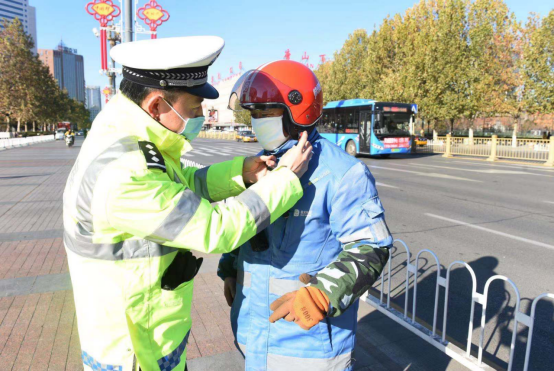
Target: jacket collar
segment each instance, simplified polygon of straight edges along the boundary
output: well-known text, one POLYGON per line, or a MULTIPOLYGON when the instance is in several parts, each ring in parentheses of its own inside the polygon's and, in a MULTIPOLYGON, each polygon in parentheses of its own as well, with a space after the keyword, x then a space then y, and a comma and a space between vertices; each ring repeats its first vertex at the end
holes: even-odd
POLYGON ((184 153, 192 150, 191 144, 182 136, 166 128, 154 119, 139 106, 120 93, 113 97, 106 107, 110 111, 114 111, 116 117, 120 117, 124 120, 118 120, 124 122, 123 129, 130 134, 151 142, 161 151, 165 152, 172 156, 180 157, 184 153))
MULTIPOLYGON (((279 147, 272 151, 263 150, 263 154, 266 155, 273 155, 279 158, 287 151, 298 143, 298 140, 295 140, 291 139, 286 142, 279 147)), ((313 144, 320 136, 316 128, 310 134, 308 138, 308 141, 313 144)))

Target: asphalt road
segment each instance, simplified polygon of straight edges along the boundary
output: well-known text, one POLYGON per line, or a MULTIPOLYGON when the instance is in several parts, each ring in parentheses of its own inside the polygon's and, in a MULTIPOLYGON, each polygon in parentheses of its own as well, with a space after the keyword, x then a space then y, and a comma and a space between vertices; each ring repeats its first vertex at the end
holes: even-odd
MULTIPOLYGON (((506 275, 517 285, 521 299, 520 311, 529 315, 532 300, 541 293, 554 291, 554 169, 537 166, 487 162, 463 158, 447 159, 437 155, 417 155, 385 159, 361 158, 369 167, 376 179, 379 193, 386 211, 387 222, 394 237, 406 242, 412 254, 412 264, 417 253, 425 248, 434 251, 440 260, 442 277, 446 277, 446 269, 452 262, 460 260, 468 263, 474 271, 477 279, 477 292, 484 293, 485 282, 494 275, 506 275)), ((504 369, 507 365, 508 354, 513 332, 516 294, 508 281, 496 280, 490 286, 486 316, 486 327, 484 341, 485 357, 504 369)), ((464 345, 467 339, 471 292, 471 278, 465 267, 457 265, 452 268, 447 331, 450 340, 464 345)), ((537 306, 536 321, 531 358, 531 370, 551 370, 554 363, 554 301, 542 300, 537 306)), ((240 143, 220 140, 196 139, 193 143, 194 150, 184 157, 206 165, 230 159, 235 156, 256 154, 262 148, 256 143, 240 143)), ((417 318, 427 324, 432 324, 437 267, 431 255, 422 252, 419 262, 419 273, 417 293, 417 318)), ((398 243, 392 260, 392 302, 403 309, 405 296, 404 286, 406 254, 398 243)), ((528 328, 520 324, 517 331, 514 370, 522 369, 528 328)), ((474 329, 472 339, 474 350, 479 342, 482 307, 478 303, 475 307, 474 329)), ((442 330, 442 317, 444 288, 440 292, 437 328, 442 330)), ((409 310, 412 310, 413 284, 413 278, 409 294, 409 310)))

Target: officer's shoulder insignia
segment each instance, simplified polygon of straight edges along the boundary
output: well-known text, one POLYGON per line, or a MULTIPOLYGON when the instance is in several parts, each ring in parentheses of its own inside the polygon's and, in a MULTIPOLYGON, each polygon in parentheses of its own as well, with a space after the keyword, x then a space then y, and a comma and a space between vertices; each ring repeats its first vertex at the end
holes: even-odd
POLYGON ((138 141, 139 147, 143 154, 145 158, 147 164, 147 168, 152 169, 150 168, 160 169, 166 172, 166 166, 163 157, 160 152, 154 144, 150 142, 146 141, 138 141))

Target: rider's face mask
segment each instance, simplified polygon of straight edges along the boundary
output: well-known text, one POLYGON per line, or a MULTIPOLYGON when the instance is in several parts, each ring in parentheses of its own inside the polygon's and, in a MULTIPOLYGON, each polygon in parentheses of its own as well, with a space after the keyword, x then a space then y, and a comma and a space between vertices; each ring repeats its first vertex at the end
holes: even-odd
POLYGON ((194 140, 198 135, 202 128, 205 118, 203 115, 198 117, 185 119, 179 114, 167 100, 161 97, 164 101, 173 111, 184 123, 184 127, 182 131, 178 133, 183 136, 189 141, 194 140))
POLYGON ((277 116, 279 117, 252 118, 251 120, 253 129, 256 135, 258 141, 265 150, 271 151, 285 143, 288 139, 288 137, 284 135, 283 128, 283 116, 277 116))

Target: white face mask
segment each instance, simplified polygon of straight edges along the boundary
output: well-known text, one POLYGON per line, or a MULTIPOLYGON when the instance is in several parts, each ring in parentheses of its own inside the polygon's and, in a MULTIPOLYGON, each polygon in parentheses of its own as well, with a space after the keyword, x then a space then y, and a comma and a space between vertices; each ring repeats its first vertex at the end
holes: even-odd
POLYGON ((257 118, 252 118, 252 127, 261 146, 266 150, 271 151, 285 143, 288 139, 283 132, 283 125, 282 121, 283 115, 278 117, 257 118))

